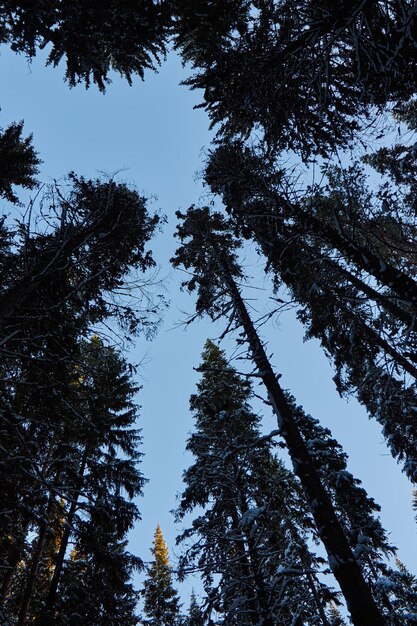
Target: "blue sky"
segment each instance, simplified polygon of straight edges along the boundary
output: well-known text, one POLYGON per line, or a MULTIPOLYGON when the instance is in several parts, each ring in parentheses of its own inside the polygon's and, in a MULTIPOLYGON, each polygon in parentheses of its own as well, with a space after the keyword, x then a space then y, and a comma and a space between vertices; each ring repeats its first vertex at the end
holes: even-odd
MULTIPOLYGON (((159 522, 171 549, 177 533, 169 511, 175 507, 175 495, 181 488, 181 472, 191 461, 184 452, 186 436, 193 424, 188 411, 188 399, 198 377, 193 368, 199 364, 201 351, 207 337, 215 338, 222 330, 204 321, 192 325, 186 330, 180 324, 193 309, 192 299, 178 290, 181 276, 170 269, 168 262, 174 251, 175 212, 201 200, 204 192, 198 179, 204 153, 210 142, 207 117, 201 109, 192 110, 200 95, 177 84, 186 76, 177 57, 171 55, 158 74, 147 73, 145 83, 137 79, 131 87, 116 77, 104 96, 93 86, 88 91, 81 86, 70 90, 63 80, 63 68, 45 68, 42 56, 29 66, 25 59, 3 49, 0 61, 1 83, 4 87, 1 97, 0 126, 24 118, 26 134, 32 131, 36 148, 43 161, 40 178, 44 183, 61 177, 71 170, 89 176, 120 171, 118 178, 131 183, 144 195, 157 197, 151 206, 168 216, 168 222, 151 245, 160 268, 160 277, 165 277, 165 294, 172 302, 159 333, 153 342, 138 341, 131 355, 133 361, 142 362, 140 403, 142 407, 143 451, 145 455, 141 470, 150 481, 139 504, 143 519, 131 536, 131 550, 147 561, 155 527, 159 522)), ((292 313, 287 313, 268 331, 266 337, 283 386, 289 389, 306 410, 331 429, 350 456, 350 470, 362 480, 367 490, 382 506, 382 520, 394 545, 398 545, 400 558, 411 568, 417 560, 416 527, 411 507, 411 487, 388 452, 376 423, 370 421, 354 399, 347 401, 339 398, 332 381, 333 372, 319 347, 313 342, 303 343, 303 331, 292 313)), ((268 282, 263 283, 259 268, 253 268, 258 288, 255 297, 268 298, 268 282)), ((265 414, 265 431, 274 428, 275 419, 265 414)), ((254 263, 254 252, 249 250, 247 263, 254 263)), ((184 586, 185 595, 193 582, 184 586)))

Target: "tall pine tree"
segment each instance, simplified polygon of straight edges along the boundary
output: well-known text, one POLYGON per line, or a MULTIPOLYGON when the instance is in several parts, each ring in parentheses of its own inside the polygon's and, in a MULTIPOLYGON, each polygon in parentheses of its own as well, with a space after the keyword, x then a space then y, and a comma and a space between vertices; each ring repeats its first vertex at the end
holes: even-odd
POLYGON ((302 624, 327 626, 324 608, 328 600, 334 597, 331 590, 319 582, 316 575, 324 562, 309 551, 307 543, 312 531, 312 521, 296 481, 274 455, 272 438, 260 436, 260 417, 254 413, 249 404, 253 396, 251 385, 228 364, 224 354, 213 342, 207 341, 201 366, 202 378, 190 402, 196 424, 187 446, 194 456, 194 463, 184 474, 185 489, 176 515, 181 521, 190 513, 197 513, 190 528, 178 538, 186 547, 179 566, 186 572, 195 569, 201 573, 205 585, 207 612, 219 614, 216 623, 227 625, 247 625, 302 624))
POLYGON ((197 314, 208 313, 211 317, 228 316, 242 330, 258 375, 262 379, 278 420, 278 425, 316 524, 317 531, 328 553, 329 563, 346 599, 353 623, 384 623, 387 616, 393 624, 403 623, 405 606, 396 611, 392 602, 379 595, 368 572, 365 556, 369 557, 378 568, 382 556, 391 551, 383 530, 372 514, 378 509, 353 477, 347 473, 345 460, 329 438, 329 432, 320 428, 312 438, 310 428, 317 423, 299 410, 289 395, 281 387, 270 363, 237 284, 242 275, 236 252, 241 242, 233 235, 233 227, 218 213, 211 216, 208 209, 196 209, 192 207, 183 218, 179 231, 182 244, 174 260, 174 265, 182 264, 187 270, 192 269, 194 273, 184 284, 189 290, 197 290, 197 314), (335 456, 328 454, 327 447, 334 448, 335 456), (366 529, 370 537, 362 536, 361 529, 366 529))
POLYGON ((136 599, 130 580, 134 570, 140 567, 140 560, 126 552, 126 535, 140 515, 132 499, 140 494, 144 480, 138 469, 140 436, 136 428, 137 409, 132 399, 137 390, 133 383, 128 365, 118 353, 95 337, 91 342, 80 343, 77 367, 72 369, 71 394, 58 395, 58 409, 70 405, 69 414, 61 414, 50 436, 47 461, 44 465, 44 474, 48 481, 41 500, 25 528, 17 528, 20 533, 36 535, 32 542, 21 545, 18 563, 15 558, 10 564, 12 576, 4 590, 5 606, 20 626, 33 622, 43 626, 51 623, 64 624, 74 615, 81 623, 114 624, 122 613, 127 623, 136 624, 134 610, 136 599))

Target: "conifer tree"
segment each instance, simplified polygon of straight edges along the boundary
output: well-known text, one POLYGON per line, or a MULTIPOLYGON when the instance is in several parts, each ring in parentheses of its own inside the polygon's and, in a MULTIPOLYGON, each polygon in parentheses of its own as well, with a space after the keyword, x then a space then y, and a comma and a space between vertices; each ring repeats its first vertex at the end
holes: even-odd
POLYGON ((77 366, 72 368, 72 379, 67 381, 71 394, 59 395, 61 414, 50 435, 48 461, 44 470, 47 481, 40 501, 26 529, 18 528, 21 533, 36 533, 34 543, 22 547, 19 555, 20 563, 11 563, 12 577, 3 593, 10 616, 18 615, 16 622, 21 626, 31 622, 44 626, 51 623, 66 624, 70 615, 78 616, 80 623, 113 624, 123 615, 127 624, 136 624, 137 620, 134 614, 136 599, 130 580, 134 570, 140 568, 141 562, 126 551, 126 535, 140 515, 132 499, 140 494, 144 479, 136 466, 141 456, 137 448, 141 438, 135 426, 138 411, 132 399, 137 390, 132 381, 128 365, 114 349, 103 345, 97 336, 90 342, 82 342, 79 346, 77 366), (67 415, 62 414, 67 401, 71 409, 67 415))
POLYGON ((202 105, 206 109, 221 138, 263 138, 271 151, 293 150, 307 157, 313 154, 321 154, 325 157, 337 147, 346 147, 360 130, 385 106, 407 102, 415 93, 416 73, 414 42, 417 20, 413 0, 357 0, 349 2, 298 0, 232 0, 225 7, 222 0, 173 0, 175 21, 174 38, 182 56, 194 68, 194 74, 186 82, 193 88, 201 89, 204 94, 202 105), (403 79, 399 86, 398 75, 403 79))
MULTIPOLYGON (((128 552, 125 536, 125 526, 120 524, 119 520, 127 515, 131 516, 133 511, 126 510, 126 503, 104 497, 96 500, 93 508, 78 527, 71 552, 65 561, 54 606, 54 625, 63 626, 70 624, 93 624, 97 626, 116 626, 121 623, 127 626, 137 626, 138 618, 135 612, 139 593, 133 588, 132 579, 134 573, 142 568, 142 561, 128 552)), ((35 623, 48 625, 51 619, 44 616, 35 623)))
POLYGON ((188 615, 185 621, 185 626, 204 626, 206 622, 205 621, 203 613, 201 608, 197 601, 197 599, 194 590, 193 590, 191 595, 189 608, 188 615))
POLYGON ((146 617, 142 622, 149 626, 174 626, 181 622, 179 597, 176 590, 174 589, 172 579, 172 570, 169 563, 169 557, 168 548, 163 536, 159 523, 155 532, 153 544, 151 551, 153 559, 147 573, 147 577, 144 583, 142 594, 144 599, 144 612, 146 617))
MULTIPOLYGON (((278 382, 237 285, 237 280, 242 279, 242 271, 238 262, 236 252, 241 242, 234 237, 232 228, 218 212, 211 217, 208 209, 196 209, 192 207, 185 216, 180 216, 184 220, 178 230, 183 245, 177 252, 173 265, 182 264, 187 270, 192 269, 195 273, 183 284, 190 290, 196 289, 198 293, 196 307, 199 315, 206 312, 213 317, 228 315, 242 329, 250 350, 252 360, 266 388, 278 420, 278 424, 293 463, 294 471, 299 479, 316 525, 317 531, 328 553, 329 563, 346 599, 353 623, 362 624, 368 622, 384 624, 385 609, 381 603, 378 608, 372 595, 370 580, 366 583, 360 559, 355 557, 348 529, 344 527, 343 516, 338 518, 339 503, 332 496, 330 485, 326 485, 325 475, 321 475, 321 464, 309 442, 305 440, 301 422, 291 400, 278 382), (358 591, 352 591, 357 584, 361 591, 358 603, 358 591)), ((370 500, 371 511, 373 506, 370 500)))
MULTIPOLYGON (((2 594, 6 594, 12 575, 27 546, 26 538, 31 528, 38 528, 41 521, 47 519, 46 511, 59 492, 63 469, 80 432, 79 423, 83 418, 85 403, 80 407, 79 369, 83 362, 82 338, 91 335, 93 325, 114 318, 132 333, 146 332, 152 321, 139 305, 125 307, 116 294, 131 272, 143 272, 154 264, 145 247, 156 223, 147 213, 145 201, 125 186, 78 179, 67 196, 56 188, 44 203, 45 212, 49 205, 52 231, 37 234, 28 232, 23 223, 14 233, 2 223, 1 239, 2 251, 0 266, 3 290, 0 298, 2 302, 2 370, 0 411, 2 416, 0 431, 1 443, 0 462, 2 471, 0 519, 2 534, 0 549, 3 567, 0 571, 2 594)), ((72 478, 78 474, 76 464, 72 478)), ((140 280, 135 281, 140 290, 140 280)))
POLYGON ((36 186, 35 176, 38 172, 38 168, 40 161, 32 145, 32 136, 22 138, 23 126, 23 122, 12 124, 4 130, 0 130, 0 196, 16 204, 18 203, 18 197, 14 189, 16 186, 31 189, 36 186))
POLYGON ((259 429, 260 419, 249 406, 252 395, 251 385, 228 364, 224 354, 212 341, 207 341, 200 370, 202 374, 197 393, 191 397, 190 404, 196 420, 195 429, 186 446, 194 455, 194 463, 184 474, 185 489, 177 513, 178 520, 197 509, 198 515, 178 540, 186 546, 179 567, 186 572, 195 569, 201 573, 205 585, 207 613, 218 613, 217 623, 227 625, 237 624, 246 625, 303 624, 327 626, 324 605, 333 596, 331 590, 319 582, 316 576, 322 561, 308 550, 307 541, 311 534, 312 522, 297 484, 288 472, 273 454, 271 437, 263 438, 259 429))
POLYGON ((356 393, 359 400, 380 423, 393 455, 404 463, 404 469, 413 481, 417 480, 415 408, 417 368, 415 350, 417 313, 415 190, 416 156, 413 142, 406 140, 365 155, 365 160, 391 179, 372 197, 361 183, 357 167, 335 173, 329 154, 350 144, 359 130, 361 143, 367 151, 363 122, 371 129, 377 108, 393 113, 394 122, 416 132, 415 83, 410 66, 417 15, 412 1, 394 0, 388 2, 318 2, 285 0, 253 2, 235 0, 224 10, 220 0, 205 2, 190 2, 174 2, 176 46, 195 71, 187 84, 204 90, 203 103, 222 141, 210 157, 206 180, 213 191, 220 194, 239 231, 258 245, 279 286, 284 283, 299 306, 299 316, 306 325, 306 337, 317 337, 334 363, 336 384, 341 393, 356 393), (324 184, 305 190, 288 166, 288 149, 297 156, 290 163, 319 154, 325 157, 324 184))
POLYGON ((391 200, 391 209, 384 208, 385 204, 368 189, 362 171, 356 167, 344 172, 337 168, 329 169, 329 182, 325 187, 312 189, 301 199, 286 191, 285 173, 278 170, 254 151, 236 144, 221 147, 213 154, 207 170, 207 180, 214 191, 221 192, 236 228, 246 237, 255 239, 265 257, 268 269, 272 272, 277 285, 284 283, 299 306, 298 315, 306 328, 306 336, 317 338, 333 362, 336 371, 334 380, 340 393, 356 393, 359 400, 380 423, 393 455, 404 462, 404 468, 411 480, 417 480, 416 431, 414 412, 417 396, 417 371, 413 349, 416 335, 415 314, 415 300, 417 292, 414 245, 416 225, 411 206, 395 196, 391 200), (381 276, 381 271, 390 273, 390 278, 381 276), (347 257, 343 261, 338 257, 340 253, 347 257), (355 250, 354 258, 350 256, 349 250, 355 250))
POLYGON ((169 15, 167 3, 142 0, 132 3, 127 0, 119 1, 109 1, 99 6, 91 0, 79 2, 63 3, 58 0, 50 0, 35 6, 31 3, 6 0, 0 3, 0 22, 1 42, 9 45, 14 52, 23 53, 31 60, 45 46, 49 47, 47 64, 57 66, 63 59, 66 63, 65 77, 71 87, 83 81, 87 87, 94 81, 102 91, 110 80, 108 76, 111 71, 116 71, 130 82, 136 73, 143 78, 145 70, 153 69, 165 52, 169 15))

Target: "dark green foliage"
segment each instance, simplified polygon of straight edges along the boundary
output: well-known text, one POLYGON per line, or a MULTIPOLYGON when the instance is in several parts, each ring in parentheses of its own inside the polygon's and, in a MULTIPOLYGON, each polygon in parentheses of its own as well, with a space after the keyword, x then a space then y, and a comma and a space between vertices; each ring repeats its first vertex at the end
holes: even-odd
POLYGON ((17 205, 18 199, 14 191, 14 186, 20 186, 25 188, 32 189, 36 184, 34 177, 38 172, 38 166, 40 162, 32 145, 32 135, 22 138, 23 126, 23 122, 12 124, 4 130, 0 132, 0 196, 17 205))
POLYGON ((260 154, 235 143, 224 145, 213 153, 208 165, 207 180, 214 192, 220 192, 233 221, 233 226, 248 239, 254 239, 265 257, 267 269, 273 273, 277 288, 285 285, 299 306, 299 317, 306 327, 306 336, 317 338, 333 361, 336 372, 334 379, 340 393, 355 392, 368 410, 380 423, 394 455, 405 462, 405 469, 412 480, 416 479, 417 460, 415 453, 416 430, 415 419, 417 369, 413 355, 416 332, 414 320, 414 298, 417 291, 413 288, 415 269, 415 220, 404 205, 392 203, 390 210, 381 198, 369 192, 361 169, 355 168, 345 171, 336 168, 329 170, 328 183, 321 188, 311 188, 301 199, 290 191, 284 170, 277 169, 260 154), (360 263, 351 257, 345 246, 346 242, 358 252, 360 263), (379 270, 389 268, 397 278, 385 280, 379 270), (411 283, 410 290, 402 283, 404 277, 411 283), (343 233, 344 241, 333 235, 343 233), (367 262, 373 256, 375 262, 367 262))
MULTIPOLYGON (((137 469, 139 437, 133 426, 137 413, 131 397, 137 390, 131 380, 133 369, 123 358, 96 338, 89 345, 83 338, 91 336, 93 326, 115 318, 132 332, 147 331, 151 323, 141 303, 141 295, 126 308, 118 297, 118 291, 130 275, 139 290, 144 280, 139 276, 154 263, 145 248, 158 220, 148 216, 145 200, 125 186, 111 182, 89 181, 72 176, 68 195, 56 187, 43 202, 44 216, 49 212, 50 228, 43 233, 32 234, 22 225, 14 236, 2 225, 3 256, 1 264, 3 292, 0 296, 2 311, 2 336, 1 465, 2 471, 0 523, 2 527, 0 578, 6 605, 14 618, 19 614, 19 626, 36 617, 40 625, 66 614, 64 605, 56 606, 62 575, 72 590, 84 564, 85 572, 80 581, 79 596, 95 595, 97 615, 93 618, 85 606, 82 610, 86 625, 103 615, 124 610, 133 624, 135 597, 128 578, 139 562, 125 552, 126 535, 138 517, 137 507, 129 501, 140 494, 143 480, 137 469), (72 541, 84 553, 85 561, 66 567, 67 547, 72 541), (53 520, 60 518, 63 524, 60 531, 53 520), (112 575, 115 593, 113 600, 110 594, 112 575)), ((65 602, 74 607, 77 600, 67 595, 65 602)))
POLYGON ((417 26, 415 7, 411 0, 370 1, 290 0, 262 1, 236 0, 226 4, 220 0, 201 1, 179 1, 173 3, 176 16, 176 42, 185 59, 194 65, 196 73, 187 83, 204 91, 203 106, 207 109, 213 124, 219 124, 221 134, 226 137, 248 137, 251 132, 259 129, 270 147, 279 150, 291 148, 306 156, 316 152, 327 156, 327 146, 346 145, 362 125, 360 117, 366 117, 379 106, 383 107, 388 102, 407 101, 415 92, 416 51, 414 45, 417 26))
POLYGON ((103 92, 113 70, 131 82, 133 75, 137 74, 143 78, 146 69, 153 69, 166 49, 166 37, 169 20, 165 2, 154 2, 150 0, 108 0, 98 3, 93 0, 65 2, 57 0, 42 0, 34 3, 30 0, 20 2, 8 1, 0 3, 0 30, 2 39, 9 44, 14 51, 23 53, 29 58, 34 57, 40 48, 49 47, 48 63, 56 67, 63 59, 66 64, 65 78, 71 86, 82 82, 88 87, 93 81, 103 92))
MULTIPOLYGON (((184 217, 178 230, 182 245, 177 251, 174 264, 182 264, 194 273, 192 283, 186 282, 186 288, 200 290, 196 311, 216 316, 227 315, 229 319, 229 330, 235 327, 244 329, 244 336, 250 347, 251 357, 266 387, 278 418, 278 423, 293 463, 295 473, 299 477, 320 537, 327 549, 330 567, 338 580, 351 607, 362 612, 363 607, 355 607, 355 595, 350 587, 356 576, 368 593, 372 591, 370 606, 378 607, 370 619, 384 623, 387 619, 391 625, 402 624, 412 601, 401 599, 401 591, 395 591, 389 596, 380 592, 383 579, 397 576, 384 557, 393 552, 387 541, 386 535, 375 515, 379 508, 360 486, 360 482, 347 471, 345 454, 329 432, 296 407, 292 398, 282 389, 277 381, 235 281, 241 275, 235 251, 240 239, 232 235, 234 224, 217 213, 212 221, 209 209, 196 209, 192 207, 184 217), (349 562, 356 566, 344 579, 340 573, 341 565, 347 565, 346 559, 333 557, 339 550, 349 554, 349 562), (232 241, 232 252, 222 245, 225 232, 232 241), (210 281, 214 289, 209 299, 205 295, 210 281), (210 276, 204 270, 210 266, 210 276), (329 548, 334 540, 334 548, 329 548)), ((353 623, 361 624, 369 617, 354 616, 351 609, 353 623)))
MULTIPOLYGON (((138 566, 137 559, 125 551, 125 544, 113 539, 109 534, 103 535, 100 526, 94 528, 95 541, 88 540, 88 556, 86 557, 82 547, 83 538, 79 539, 63 573, 58 597, 54 624, 61 626, 83 625, 114 626, 121 624, 128 626, 136 626, 138 619, 135 613, 137 601, 137 592, 132 588, 131 577, 134 571, 138 566)), ((103 519, 100 515, 99 522, 103 519)))
MULTIPOLYGON (((19 566, 6 597, 11 613, 17 607, 22 625, 28 615, 40 625, 52 623, 67 624, 72 612, 78 612, 82 624, 117 624, 119 610, 131 615, 129 623, 136 624, 134 613, 135 596, 129 580, 133 570, 140 566, 140 561, 125 551, 126 536, 139 516, 137 508, 130 500, 139 495, 144 481, 136 466, 140 456, 137 449, 140 438, 134 426, 138 411, 132 401, 136 388, 131 381, 127 364, 113 349, 104 347, 97 337, 90 342, 79 345, 79 357, 66 390, 60 393, 54 421, 49 422, 49 433, 45 439, 44 448, 38 447, 36 463, 42 466, 44 484, 37 484, 34 476, 32 480, 36 491, 36 507, 22 532, 37 532, 37 540, 26 548, 24 564, 19 566), (67 549, 71 542, 74 546, 70 556, 67 549), (23 581, 23 590, 16 584, 23 581)), ((44 408, 48 407, 46 393, 44 408)))
POLYGON ((189 610, 187 618, 185 620, 185 626, 205 626, 205 621, 203 613, 201 608, 197 601, 194 591, 191 594, 189 610))
POLYGON ((35 310, 44 311, 36 302, 49 298, 66 305, 57 311, 57 316, 72 307, 74 317, 70 324, 88 324, 115 314, 134 332, 142 328, 140 317, 136 315, 133 307, 117 307, 117 298, 113 303, 105 298, 111 291, 117 297, 117 290, 134 271, 142 272, 154 265, 150 252, 145 251, 145 247, 158 222, 158 218, 149 216, 146 206, 146 199, 124 185, 111 181, 87 180, 70 173, 67 189, 53 186, 43 200, 43 211, 50 221, 50 227, 45 233, 29 234, 25 225, 20 225, 20 237, 15 240, 16 249, 12 273, 5 277, 0 295, 0 325, 3 324, 3 337, 16 328, 16 320, 25 323, 17 313, 22 307, 27 311, 27 301, 30 297, 32 313, 28 318, 33 320, 35 310), (88 314, 87 319, 79 314, 84 309, 88 314), (14 322, 6 322, 12 315, 14 322))
POLYGON ((206 592, 206 612, 218 614, 217 623, 226 625, 239 624, 293 624, 295 620, 307 625, 323 624, 324 604, 334 595, 330 589, 318 581, 315 572, 320 570, 323 561, 310 552, 306 544, 314 527, 297 483, 273 453, 273 440, 262 437, 259 430, 260 418, 252 411, 249 403, 252 397, 251 385, 229 365, 223 352, 208 340, 203 353, 202 377, 196 394, 191 397, 190 405, 195 417, 195 428, 186 447, 194 456, 194 464, 184 472, 185 489, 176 516, 182 521, 191 511, 197 514, 190 527, 178 538, 185 550, 179 564, 184 573, 195 570, 201 572, 206 592))
POLYGON ((237 253, 242 243, 233 236, 233 232, 230 226, 220 213, 211 214, 208 207, 192 207, 185 213, 177 212, 176 217, 181 220, 178 225, 176 235, 183 245, 178 248, 171 262, 176 267, 183 266, 188 270, 193 270, 181 286, 191 292, 197 291, 196 311, 200 315, 208 314, 214 318, 227 310, 227 292, 223 288, 224 280, 219 262, 219 258, 224 258, 233 277, 239 279, 243 277, 242 271, 239 265, 237 253))

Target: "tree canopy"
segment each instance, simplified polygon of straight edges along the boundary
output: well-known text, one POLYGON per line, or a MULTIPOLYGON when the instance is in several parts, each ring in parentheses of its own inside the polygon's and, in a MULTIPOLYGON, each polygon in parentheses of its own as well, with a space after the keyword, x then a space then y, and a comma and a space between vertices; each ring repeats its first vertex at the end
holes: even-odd
MULTIPOLYGON (((416 254, 417 6, 414 0, 128 0, 0 2, 0 43, 31 61, 44 49, 47 66, 65 65, 64 78, 69 86, 97 87, 103 94, 116 73, 132 85, 136 76, 144 79, 175 49, 190 72, 183 83, 198 92, 216 138, 206 154, 203 175, 209 203, 177 212, 179 245, 172 263, 188 272, 182 287, 196 295, 196 316, 224 322, 223 337, 233 335, 246 371, 239 372, 216 342, 206 343, 197 391, 189 403, 196 425, 186 445, 194 460, 184 474, 184 488, 175 516, 188 526, 180 533, 179 577, 198 571, 205 589, 201 604, 193 592, 186 618, 183 614, 162 530, 157 526, 142 593, 144 625, 342 626, 344 600, 354 626, 409 626, 417 621, 416 577, 399 560, 379 517, 380 507, 348 469, 348 457, 328 427, 309 415, 281 384, 262 338, 262 329, 281 309, 256 318, 244 296, 249 281, 241 257, 252 242, 272 282, 270 300, 295 307, 307 339, 317 339, 334 369, 334 383, 341 396, 354 395, 379 424, 390 451, 413 484, 417 479, 417 279, 416 254), (263 385, 260 398, 277 416, 277 430, 266 436, 252 403, 257 396, 251 378, 263 385), (288 469, 277 453, 284 447, 293 468, 288 469), (331 571, 341 591, 321 579, 331 571), (317 555, 312 546, 321 541, 327 560, 317 555)), ((71 171, 64 181, 41 184, 41 156, 22 120, 0 129, 0 466, 0 621, 20 626, 91 624, 97 626, 136 625, 138 596, 131 577, 144 566, 128 549, 128 534, 141 517, 136 503, 145 481, 138 467, 141 456, 136 371, 122 348, 123 342, 153 337, 162 310, 163 298, 146 289, 157 261, 148 247, 162 219, 148 211, 149 201, 128 184, 109 177, 90 179, 71 171), (20 215, 23 191, 33 193, 26 212, 20 215)))

